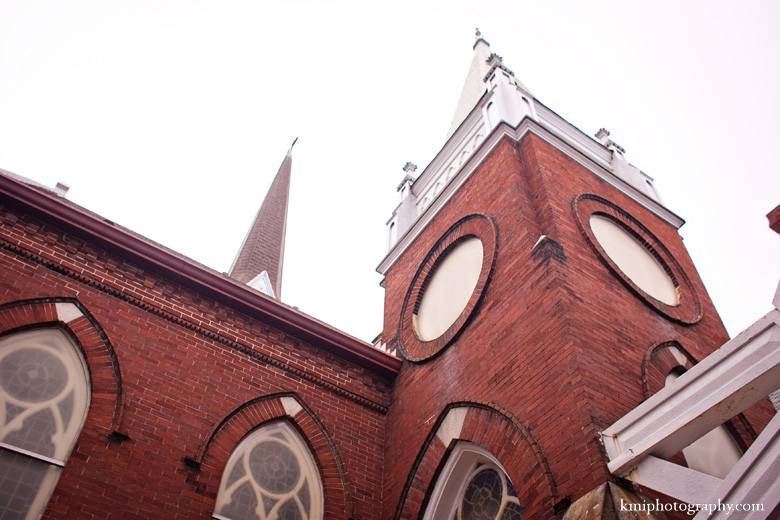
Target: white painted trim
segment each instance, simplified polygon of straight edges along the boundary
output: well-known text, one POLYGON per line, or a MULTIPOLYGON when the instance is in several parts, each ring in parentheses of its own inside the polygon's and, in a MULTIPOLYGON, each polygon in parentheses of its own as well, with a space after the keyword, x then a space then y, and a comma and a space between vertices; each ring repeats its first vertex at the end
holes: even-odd
POLYGON ((436 435, 443 444, 445 448, 449 446, 450 442, 454 439, 459 438, 464 423, 468 408, 464 407, 450 409, 450 410, 438 429, 436 435))
MULTIPOLYGON (((526 116, 517 127, 512 127, 504 122, 499 123, 462 166, 456 175, 448 182, 437 196, 423 211, 414 223, 398 240, 378 266, 376 271, 384 276, 391 267, 445 205, 476 170, 498 144, 504 136, 518 142, 529 132, 539 137, 587 169, 592 173, 644 207, 675 228, 679 228, 684 224, 684 220, 644 193, 635 188, 609 170, 605 163, 604 158, 595 152, 597 144, 586 153, 581 145, 576 147, 562 139, 560 129, 552 127, 550 123, 542 124, 526 116)), ((433 161, 417 181, 421 181, 433 164, 433 161)), ((581 137, 575 142, 582 143, 581 137)), ((576 139, 570 136, 570 140, 576 139)))
POLYGON ((70 302, 56 302, 55 306, 58 318, 58 320, 66 324, 84 315, 82 313, 76 305, 70 302))
POLYGON ((648 455, 667 457, 679 451, 715 427, 730 419, 780 386, 780 311, 774 310, 700 362, 680 377, 602 432, 602 438, 610 461, 608 465, 611 472, 618 475, 625 475, 648 455))
POLYGON ((294 418, 302 409, 302 407, 298 401, 292 397, 283 397, 279 399, 287 415, 294 418))
POLYGON ((760 520, 769 517, 780 502, 780 414, 776 414, 743 456, 732 469, 715 492, 715 496, 720 503, 729 504, 762 504, 765 511, 717 511, 711 516, 705 511, 700 511, 694 519, 731 520, 745 518, 760 520))
POLYGON ((479 462, 488 463, 500 470, 509 482, 509 477, 506 471, 494 455, 480 446, 472 443, 463 441, 458 443, 449 455, 444 467, 440 473, 431 495, 422 520, 450 520, 454 515, 470 476, 479 462), (451 487, 457 484, 457 488, 451 487))
POLYGON ((702 504, 709 503, 715 495, 717 488, 723 481, 719 478, 652 456, 647 456, 629 475, 629 479, 638 484, 657 491, 675 499, 692 504, 702 504))
POLYGON ((549 239, 548 235, 542 234, 536 242, 532 248, 532 251, 536 251, 537 247, 544 242, 544 241, 549 239))
POLYGON ((0 449, 5 449, 5 450, 13 452, 38 460, 60 467, 65 467, 65 462, 61 460, 45 456, 31 451, 8 444, 0 441, 0 449))
POLYGON ((257 275, 251 280, 246 284, 249 286, 271 297, 276 297, 273 286, 267 271, 263 270, 262 272, 257 275))

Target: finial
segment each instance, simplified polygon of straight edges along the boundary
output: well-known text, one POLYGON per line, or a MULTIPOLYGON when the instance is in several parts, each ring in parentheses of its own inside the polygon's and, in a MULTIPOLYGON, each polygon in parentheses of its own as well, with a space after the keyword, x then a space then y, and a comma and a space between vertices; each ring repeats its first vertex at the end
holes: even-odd
POLYGON ((482 34, 478 27, 475 30, 475 37, 476 39, 480 39, 482 35, 482 34))
POLYGON ((610 133, 607 129, 602 127, 596 132, 595 136, 603 145, 609 149, 622 155, 625 154, 625 149, 613 140, 610 133))
POLYGON ((415 182, 414 173, 417 169, 417 165, 409 161, 407 161, 403 167, 404 176, 397 188, 397 191, 401 191, 406 185, 415 182))
POLYGON ((297 142, 299 138, 297 137, 295 137, 290 146, 288 150, 287 155, 290 156, 293 148, 297 142))

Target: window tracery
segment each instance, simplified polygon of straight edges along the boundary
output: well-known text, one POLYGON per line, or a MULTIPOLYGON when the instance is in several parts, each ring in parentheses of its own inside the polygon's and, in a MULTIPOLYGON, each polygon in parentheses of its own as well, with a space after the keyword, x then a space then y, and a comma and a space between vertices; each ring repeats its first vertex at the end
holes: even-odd
POLYGON ((523 516, 523 509, 517 496, 517 492, 506 473, 492 454, 474 444, 462 441, 457 443, 449 457, 431 493, 423 520, 521 520, 523 516))
POLYGON ((21 519, 30 520, 39 518, 43 511, 82 428, 89 404, 89 378, 85 363, 78 349, 61 330, 49 328, 16 333, 0 339, 0 516, 4 519, 21 519))
POLYGON ((490 464, 481 464, 476 467, 470 475, 459 502, 455 517, 458 520, 522 520, 522 510, 513 487, 502 470, 490 464))
POLYGON ((260 428, 243 440, 234 451, 226 466, 220 486, 214 518, 225 520, 312 520, 322 518, 323 502, 322 486, 316 464, 308 448, 298 433, 285 422, 276 422, 260 428))

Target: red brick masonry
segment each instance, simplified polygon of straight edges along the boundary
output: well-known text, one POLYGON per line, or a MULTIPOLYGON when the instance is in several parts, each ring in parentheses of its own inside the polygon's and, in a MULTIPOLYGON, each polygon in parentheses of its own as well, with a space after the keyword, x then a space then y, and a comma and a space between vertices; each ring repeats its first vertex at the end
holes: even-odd
POLYGON ((141 239, 57 197, 0 175, 0 334, 37 326, 59 326, 71 335, 82 350, 90 370, 92 397, 86 423, 50 502, 45 518, 206 519, 212 514, 221 469, 235 441, 264 422, 284 416, 277 397, 287 395, 296 398, 304 409, 290 420, 309 444, 322 473, 327 518, 379 518, 385 422, 392 380, 400 363, 394 358, 256 292, 141 239), (86 316, 66 324, 56 321, 55 302, 74 302, 86 316))
MULTIPOLYGON (((344 333, 105 220, 49 192, 0 173, 0 335, 41 325, 61 327, 81 349, 91 373, 92 397, 86 422, 44 516, 48 519, 208 519, 213 511, 220 476, 231 451, 246 434, 268 421, 285 420, 299 431, 314 455, 324 484, 326 518, 363 520, 419 517, 450 449, 436 435, 439 424, 453 407, 467 408, 459 439, 477 443, 492 452, 507 470, 529 520, 553 518, 566 505, 610 478, 598 433, 656 391, 675 359, 667 350, 674 344, 693 365, 729 338, 676 229, 532 133, 517 143, 505 137, 390 269, 385 278, 384 337, 391 347, 406 339, 404 304, 413 306, 426 266, 431 267, 438 247, 460 237, 447 231, 479 221, 482 227, 466 230, 488 246, 478 289, 458 322, 441 341, 400 344, 415 359, 401 362, 344 333), (661 307, 626 281, 594 247, 578 211, 598 202, 660 254, 681 290, 682 305, 661 307), (56 303, 74 303, 84 315, 68 323, 58 322, 56 303), (290 397, 302 406, 293 418, 287 415, 280 399, 290 397)), ((743 447, 750 444, 773 412, 767 401, 732 421, 732 429, 743 447)))
MULTIPOLYGON (((383 518, 415 518, 432 488, 432 476, 445 448, 432 441, 437 419, 456 403, 481 403, 483 413, 504 418, 492 425, 487 421, 479 433, 464 428, 460 439, 481 443, 486 436, 495 439, 518 438, 508 450, 495 440, 490 445, 506 454, 499 457, 520 492, 526 518, 554 518, 556 506, 575 500, 610 477, 598 433, 643 401, 643 368, 647 351, 662 342, 678 342, 695 360, 702 359, 729 338, 676 229, 531 132, 518 144, 505 137, 388 271, 385 280, 385 338, 391 345, 403 329, 403 301, 426 257, 453 224, 468 215, 478 213, 495 222, 498 239, 493 273, 480 304, 456 339, 437 357, 404 364, 396 381, 387 424, 383 518), (661 252, 681 287, 682 305, 674 308, 655 304, 615 273, 594 248, 577 215, 577 200, 602 201, 637 229, 661 252)), ((753 427, 740 429, 748 445, 773 414, 768 401, 746 415, 753 427)))

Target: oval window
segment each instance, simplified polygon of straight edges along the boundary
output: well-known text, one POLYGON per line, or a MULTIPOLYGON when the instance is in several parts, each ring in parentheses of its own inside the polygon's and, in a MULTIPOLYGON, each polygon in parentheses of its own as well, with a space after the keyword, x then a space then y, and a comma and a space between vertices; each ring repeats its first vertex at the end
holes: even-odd
POLYGON ((456 321, 470 300, 479 279, 483 261, 483 244, 477 237, 469 237, 459 242, 437 262, 417 306, 417 311, 413 317, 415 331, 422 341, 428 341, 438 338, 456 321))
POLYGON ((648 248, 613 220, 602 215, 592 214, 589 220, 590 227, 598 242, 609 257, 628 278, 638 287, 647 294, 666 305, 675 306, 679 304, 679 296, 677 288, 673 280, 658 260, 651 253, 648 248))

